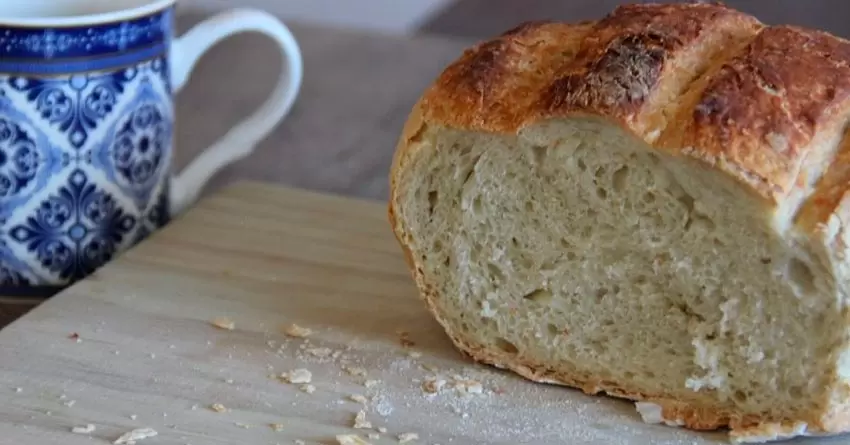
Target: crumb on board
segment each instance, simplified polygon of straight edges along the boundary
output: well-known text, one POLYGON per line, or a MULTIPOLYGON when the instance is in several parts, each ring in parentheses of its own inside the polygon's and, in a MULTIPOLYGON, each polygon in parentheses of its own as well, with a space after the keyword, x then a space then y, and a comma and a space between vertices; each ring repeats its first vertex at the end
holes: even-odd
POLYGON ((314 385, 310 384, 305 384, 300 387, 301 391, 302 391, 308 394, 312 394, 316 391, 316 387, 314 385))
POLYGON ((305 338, 312 335, 312 330, 308 328, 302 327, 296 324, 291 324, 284 329, 284 333, 290 337, 299 338, 305 338))
POLYGON ((74 400, 71 400, 63 402, 63 405, 67 407, 73 407, 76 403, 76 401, 74 400))
POLYGON ((365 377, 367 373, 366 369, 359 367, 355 367, 345 366, 344 368, 345 372, 352 376, 357 377, 365 377))
POLYGON ((304 384, 312 382, 312 373, 308 370, 303 368, 299 368, 291 371, 285 372, 280 375, 280 379, 281 379, 288 383, 295 384, 304 384))
POLYGON ((373 428, 372 424, 366 418, 366 414, 365 410, 360 410, 355 416, 353 423, 353 428, 358 429, 369 429, 373 428))
POLYGON ((422 353, 418 351, 410 351, 409 350, 408 355, 410 358, 417 359, 422 357, 422 353))
POLYGON ((226 412, 228 410, 227 409, 223 404, 219 403, 214 403, 209 407, 214 411, 220 413, 226 412))
POLYGON ((379 427, 378 426, 377 431, 382 434, 386 434, 388 430, 384 427, 379 427))
POLYGON ((136 414, 132 414, 128 417, 132 420, 136 420, 138 416, 136 414))
POLYGON ((235 323, 230 319, 226 317, 216 317, 209 322, 213 325, 218 328, 226 330, 231 330, 235 329, 235 323))
POLYGON ((23 388, 19 387, 17 387, 14 389, 16 393, 20 393, 23 392, 23 388))
POLYGON ((380 381, 378 380, 371 379, 365 381, 364 384, 365 387, 370 389, 380 384, 380 381))
POLYGON ((297 445, 306 445, 306 442, 303 440, 294 440, 294 444, 297 445))
POLYGON ((128 445, 132 445, 141 440, 157 436, 158 432, 151 428, 139 428, 128 432, 124 434, 114 441, 113 444, 118 445, 124 444, 128 445))
POLYGON ((380 438, 380 434, 376 433, 369 433, 368 436, 369 439, 375 440, 379 440, 380 438))
POLYGON ((284 428, 283 424, 277 423, 273 423, 269 425, 271 429, 276 432, 280 432, 284 430, 284 428))
POLYGON ((398 435, 398 443, 402 444, 411 442, 416 441, 420 438, 419 437, 417 433, 403 433, 398 435))
POLYGON ((80 426, 76 426, 71 429, 72 433, 79 434, 89 434, 95 431, 96 427, 92 424, 86 424, 88 425, 80 426))
POLYGON ((483 394, 483 387, 481 383, 475 380, 465 379, 455 379, 454 383, 454 388, 459 391, 464 393, 471 394, 483 394))
POLYGON ((431 378, 424 381, 422 385, 423 391, 429 394, 434 394, 438 393, 442 390, 446 383, 446 381, 442 379, 431 378))
POLYGON ((315 357, 320 358, 326 358, 332 355, 333 351, 329 348, 325 347, 319 347, 315 348, 308 348, 305 352, 315 357))
POLYGON ((336 440, 339 445, 371 445, 371 444, 357 435, 349 434, 344 435, 337 435, 336 440))
POLYGON ((73 340, 78 343, 82 341, 78 333, 74 332, 67 337, 72 340, 73 340))
POLYGON ((351 401, 365 405, 368 404, 368 400, 365 396, 358 394, 353 394, 348 397, 350 401, 351 401))
POLYGON ((245 429, 249 429, 252 428, 252 425, 237 422, 233 423, 238 427, 245 429))

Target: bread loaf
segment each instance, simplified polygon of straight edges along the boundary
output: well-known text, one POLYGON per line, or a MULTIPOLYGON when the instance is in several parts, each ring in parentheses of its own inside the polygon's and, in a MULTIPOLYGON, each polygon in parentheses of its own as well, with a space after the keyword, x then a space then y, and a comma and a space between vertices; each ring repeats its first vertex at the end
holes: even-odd
POLYGON ((659 421, 695 429, 729 428, 734 440, 756 442, 806 434, 832 434, 850 431, 850 261, 847 257, 850 192, 850 43, 827 33, 790 26, 768 26, 749 15, 715 4, 645 4, 620 7, 599 21, 574 24, 543 22, 525 24, 472 48, 446 69, 415 105, 400 138, 391 173, 390 220, 426 305, 459 348, 476 360, 514 371, 525 378, 631 399, 659 421))

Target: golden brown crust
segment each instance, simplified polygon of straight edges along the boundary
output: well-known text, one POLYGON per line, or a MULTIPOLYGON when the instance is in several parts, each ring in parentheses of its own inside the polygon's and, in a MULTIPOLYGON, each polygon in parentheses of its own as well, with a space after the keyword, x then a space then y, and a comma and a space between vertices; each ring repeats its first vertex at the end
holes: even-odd
POLYGON ((670 5, 645 4, 622 6, 595 24, 584 40, 577 56, 573 62, 563 67, 549 86, 542 91, 539 104, 540 114, 535 119, 567 115, 575 112, 597 114, 622 121, 637 134, 645 137, 666 127, 664 108, 678 95, 723 52, 740 40, 747 40, 756 34, 761 25, 755 18, 722 6, 706 4, 670 5))
MULTIPOLYGON (((426 305, 457 346, 475 360, 506 368, 531 380, 550 382, 661 405, 664 417, 694 429, 732 428, 734 435, 743 437, 787 433, 798 427, 783 420, 692 406, 662 394, 646 394, 601 377, 565 372, 554 373, 516 357, 501 355, 466 342, 450 328, 439 307, 439 300, 410 249, 409 236, 393 211, 399 200, 397 186, 425 133, 437 127, 516 135, 522 128, 549 119, 583 114, 603 117, 624 127, 657 148, 698 159, 719 168, 775 204, 801 181, 800 166, 806 159, 829 154, 814 153, 813 140, 823 130, 841 131, 850 112, 850 43, 824 33, 786 26, 765 27, 753 17, 722 6, 701 4, 623 6, 598 22, 575 24, 540 22, 526 24, 469 50, 447 68, 413 108, 396 150, 391 173, 390 222, 426 305)), ((850 180, 850 170, 840 163, 850 162, 850 142, 846 142, 841 154, 802 211, 800 217, 822 225, 844 204, 850 218, 850 180)), ((850 414, 841 412, 826 420, 818 412, 807 422, 815 430, 842 431, 850 428, 850 414)))
POLYGON ((827 126, 843 126, 846 116, 836 122, 836 116, 847 114, 850 103, 850 43, 825 33, 786 26, 765 28, 739 55, 728 61, 709 82, 693 112, 678 124, 682 136, 663 141, 663 145, 673 148, 691 147, 687 154, 723 167, 728 165, 732 174, 745 176, 747 182, 763 194, 778 200, 789 193, 796 184, 800 164, 815 148, 811 143, 816 133, 827 126))
POLYGON ((557 23, 535 22, 522 25, 493 40, 482 43, 468 50, 455 62, 448 66, 432 87, 425 93, 421 101, 425 121, 473 130, 514 133, 532 111, 540 91, 550 83, 556 70, 562 65, 570 62, 578 49, 579 42, 590 28, 589 24, 569 25, 557 23))

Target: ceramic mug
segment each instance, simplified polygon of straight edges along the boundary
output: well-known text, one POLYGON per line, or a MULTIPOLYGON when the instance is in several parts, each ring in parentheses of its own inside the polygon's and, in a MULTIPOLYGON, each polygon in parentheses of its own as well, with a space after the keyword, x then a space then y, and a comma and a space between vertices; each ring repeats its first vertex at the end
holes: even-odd
POLYGON ((46 298, 89 274, 166 223, 193 202, 208 179, 223 166, 247 156, 290 110, 302 84, 302 62, 298 44, 286 26, 265 12, 246 9, 231 10, 204 21, 181 37, 174 37, 175 0, 1 0, 0 5, 0 298, 46 298), (284 60, 281 80, 262 107, 232 129, 176 176, 170 172, 173 149, 174 114, 173 95, 183 87, 196 61, 207 49, 228 36, 247 31, 263 33, 277 42, 284 60))

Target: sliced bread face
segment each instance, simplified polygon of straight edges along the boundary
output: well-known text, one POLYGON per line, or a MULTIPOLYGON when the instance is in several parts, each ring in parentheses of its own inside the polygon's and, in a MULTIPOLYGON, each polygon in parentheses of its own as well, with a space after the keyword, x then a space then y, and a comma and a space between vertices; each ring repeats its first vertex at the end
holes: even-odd
POLYGON ((447 68, 416 105, 406 125, 395 156, 391 178, 390 219, 426 304, 459 348, 477 360, 513 370, 526 378, 654 403, 666 422, 700 430, 729 427, 737 440, 761 441, 802 434, 838 433, 850 430, 850 371, 847 298, 850 266, 844 255, 849 241, 842 223, 850 218, 850 143, 843 132, 850 118, 850 43, 823 33, 791 27, 765 27, 754 18, 717 4, 623 6, 598 22, 576 24, 530 23, 473 48, 447 68))

